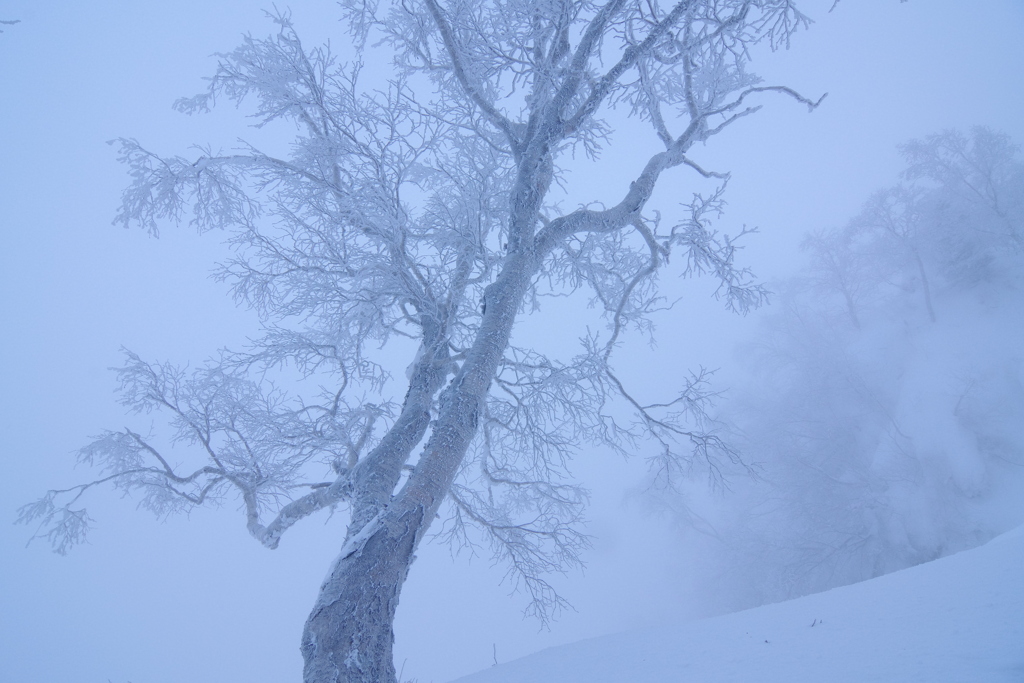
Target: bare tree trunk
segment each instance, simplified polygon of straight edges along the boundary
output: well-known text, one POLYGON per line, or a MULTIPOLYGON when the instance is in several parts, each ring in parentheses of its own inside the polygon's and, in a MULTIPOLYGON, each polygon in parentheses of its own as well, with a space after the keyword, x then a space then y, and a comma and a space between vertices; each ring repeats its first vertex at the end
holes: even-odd
POLYGON ((919 274, 921 278, 923 294, 928 314, 931 322, 936 323, 936 317, 933 306, 929 282, 923 262, 916 249, 913 249, 913 255, 919 270, 919 274))
POLYGON ((411 511, 396 519, 371 521, 365 540, 357 533, 349 542, 322 585, 317 600, 304 628, 301 649, 305 662, 304 683, 395 683, 396 677, 393 661, 393 623, 401 588, 412 560, 416 537, 424 520, 411 511))
POLYGON ((317 601, 305 625, 301 647, 304 660, 304 683, 396 683, 393 661, 393 621, 402 587, 417 546, 432 522, 451 485, 477 429, 481 408, 509 339, 514 321, 535 265, 533 257, 519 254, 510 257, 506 267, 484 295, 488 306, 479 333, 463 365, 440 397, 440 410, 424 452, 406 484, 387 506, 360 529, 352 529, 341 553, 321 587, 317 601))
POLYGON ((852 296, 847 287, 843 285, 842 292, 846 303, 849 316, 855 329, 860 330, 862 327, 857 314, 856 305, 852 296))

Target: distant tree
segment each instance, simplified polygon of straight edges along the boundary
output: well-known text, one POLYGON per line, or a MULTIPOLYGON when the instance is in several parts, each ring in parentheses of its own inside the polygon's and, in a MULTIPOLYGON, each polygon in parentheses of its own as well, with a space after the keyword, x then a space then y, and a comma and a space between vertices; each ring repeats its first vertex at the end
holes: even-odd
POLYGON ((1024 249, 1024 165, 1015 158, 1019 149, 1008 136, 977 126, 969 137, 958 131, 946 131, 899 147, 907 163, 901 182, 872 194, 855 217, 841 228, 815 231, 806 238, 802 246, 811 254, 809 285, 820 294, 840 295, 854 328, 860 328, 861 310, 867 301, 886 299, 885 286, 903 293, 919 291, 930 322, 936 322, 935 286, 961 288, 997 277, 997 272, 1015 268, 1013 262, 1024 249))
POLYGON ((866 203, 860 215, 851 222, 845 232, 867 233, 873 241, 870 257, 891 275, 909 270, 914 273, 919 284, 927 313, 931 322, 936 322, 932 290, 922 252, 928 245, 930 224, 923 206, 923 193, 921 189, 900 184, 876 193, 866 203))
POLYGON ((1024 166, 1010 137, 977 127, 967 134, 951 130, 901 146, 908 164, 900 182, 871 196, 856 216, 842 227, 814 232, 804 243, 812 254, 807 268, 780 286, 772 308, 745 353, 745 374, 718 416, 739 434, 733 442, 746 461, 759 464, 759 481, 734 481, 733 491, 713 513, 723 550, 722 571, 741 598, 733 608, 784 599, 867 579, 971 547, 1024 520, 1019 504, 1024 490, 1024 354, 1019 341, 1024 313, 1024 250, 1018 242, 1024 228, 1024 166))
POLYGON ((1024 165, 1018 157, 1020 148, 1008 135, 983 127, 974 127, 968 135, 956 130, 947 131, 905 144, 900 148, 908 164, 904 180, 918 189, 921 221, 927 228, 927 251, 946 279, 963 286, 990 278, 1013 263, 1024 250, 1024 165))
POLYGON ((859 329, 861 325, 858 311, 869 281, 865 276, 866 271, 873 266, 869 255, 864 253, 857 243, 857 232, 852 230, 836 231, 819 230, 806 236, 800 247, 811 254, 809 279, 813 288, 827 295, 838 294, 842 299, 847 314, 854 327, 859 329))
POLYGON ((450 2, 417 0, 391 3, 341 2, 356 51, 366 61, 394 60, 387 82, 365 84, 358 63, 339 64, 329 47, 304 49, 288 15, 272 14, 280 31, 222 55, 207 92, 176 104, 185 114, 206 111, 220 99, 255 102, 255 126, 281 124, 300 128, 288 156, 276 156, 250 145, 226 154, 207 149, 194 158, 157 156, 133 140, 120 140, 120 157, 133 175, 116 222, 156 231, 164 221, 228 231, 236 256, 219 271, 239 300, 263 316, 266 332, 248 351, 230 352, 192 371, 129 354, 118 374, 122 401, 132 411, 167 415, 171 443, 186 452, 172 457, 156 438, 130 429, 105 432, 80 452, 80 459, 103 469, 100 480, 47 495, 21 512, 23 521, 39 520, 57 551, 64 552, 87 531, 89 519, 74 501, 102 481, 141 495, 144 505, 161 515, 235 497, 243 502, 249 533, 270 549, 294 523, 321 509, 343 507, 350 514, 346 539, 324 582, 301 639, 307 683, 394 681, 392 624, 400 590, 418 545, 447 499, 451 503, 447 537, 464 541, 467 524, 481 529, 543 620, 562 602, 543 576, 579 563, 586 540, 577 526, 587 494, 568 474, 566 463, 585 443, 605 445, 624 453, 652 441, 654 469, 669 481, 697 464, 735 457, 706 416, 711 394, 706 373, 695 374, 674 397, 654 401, 634 394, 611 362, 627 328, 649 329, 649 315, 660 306, 656 276, 674 254, 682 274, 711 273, 727 306, 742 313, 762 302, 766 294, 735 261, 737 244, 709 227, 722 208, 721 191, 693 197, 675 221, 647 208, 655 187, 670 168, 685 167, 704 178, 721 178, 692 159, 690 151, 761 107, 750 102, 766 93, 782 93, 812 108, 818 104, 783 86, 764 86, 746 70, 754 45, 784 46, 807 20, 789 0, 686 0, 665 5, 655 0, 450 2), (557 204, 568 163, 577 154, 596 162, 613 132, 602 116, 613 106, 652 128, 650 157, 615 196, 562 212, 557 204), (608 324, 606 333, 584 333, 580 355, 564 363, 510 342, 516 317, 535 310, 541 297, 588 288, 608 324), (389 376, 377 350, 397 342, 416 345, 401 400, 388 400, 389 376), (266 380, 267 373, 286 366, 321 387, 318 397, 289 395, 266 380), (201 458, 191 470, 174 465, 190 453, 201 458))

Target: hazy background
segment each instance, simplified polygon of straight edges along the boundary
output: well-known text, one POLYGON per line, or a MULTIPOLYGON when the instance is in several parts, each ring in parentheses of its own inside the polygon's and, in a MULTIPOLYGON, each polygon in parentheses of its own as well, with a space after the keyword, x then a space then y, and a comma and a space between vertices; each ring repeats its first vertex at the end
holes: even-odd
MULTIPOLYGON (((257 327, 255 317, 234 307, 224 287, 206 278, 222 250, 213 234, 200 239, 187 230, 165 229, 160 240, 110 226, 126 177, 106 140, 132 136, 162 154, 185 153, 193 142, 228 146, 246 133, 233 109, 191 119, 170 110, 171 101, 201 91, 215 64, 209 54, 234 48, 242 32, 271 33, 257 2, 0 1, 0 19, 21 19, 0 34, 0 260, 0 421, 4 475, 0 480, 0 512, 12 521, 15 509, 48 489, 85 481, 91 473, 73 468, 73 452, 103 428, 125 424, 108 367, 119 364, 122 344, 146 358, 196 362, 222 346, 239 346, 257 327)), ((135 682, 299 680, 301 627, 344 531, 339 521, 318 516, 295 527, 277 551, 267 551, 246 535, 242 517, 230 505, 159 523, 129 500, 96 491, 88 505, 97 525, 89 542, 62 559, 40 542, 24 548, 32 530, 0 522, 0 680, 135 682)), ((785 52, 758 54, 753 68, 769 82, 789 85, 812 97, 830 92, 816 113, 779 97, 694 155, 703 166, 733 173, 723 229, 760 225, 744 256, 760 276, 787 278, 803 259, 796 247, 807 230, 846 223, 873 190, 892 183, 903 166, 895 145, 946 128, 985 124, 1024 140, 1024 4, 1016 0, 992 0, 971 4, 941 0, 845 0, 829 14, 830 0, 815 0, 801 5, 817 22, 785 52)), ((707 564, 692 553, 672 519, 644 514, 641 467, 594 453, 574 469, 594 491, 589 530, 596 538, 587 571, 558 582, 578 611, 564 614, 549 632, 519 618, 524 602, 499 583, 503 573, 485 557, 450 559, 447 548, 431 544, 420 551, 398 608, 396 663, 405 678, 439 682, 550 645, 714 610, 695 590, 704 585, 707 564)), ((643 354, 678 371, 703 364, 736 375, 735 343, 758 330, 756 316, 740 319, 719 311, 700 284, 661 324, 659 348, 643 354)), ((333 1, 309 0, 291 5, 296 25, 308 47, 331 37, 344 44, 333 1)), ((611 150, 605 170, 629 163, 629 155, 611 150)), ((690 176, 678 174, 679 193, 688 197, 690 176)), ((602 175, 591 182, 614 184, 614 176, 602 175)))

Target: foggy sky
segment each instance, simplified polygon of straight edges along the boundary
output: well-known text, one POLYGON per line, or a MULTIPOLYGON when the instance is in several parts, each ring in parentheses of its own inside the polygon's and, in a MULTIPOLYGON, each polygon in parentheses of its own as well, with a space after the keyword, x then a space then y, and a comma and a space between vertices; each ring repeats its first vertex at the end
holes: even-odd
MULTIPOLYGON (((13 0, 0 5, 0 19, 21 19, 0 34, 0 224, 3 229, 0 394, 5 474, 0 480, 0 510, 12 522, 16 508, 50 489, 90 479, 89 471, 73 468, 73 452, 103 428, 119 429, 126 419, 112 392, 121 345, 147 358, 196 363, 223 346, 240 346, 258 327, 254 316, 235 307, 223 286, 207 278, 222 249, 215 234, 199 238, 186 228, 166 228, 159 240, 110 225, 127 178, 106 141, 125 135, 161 153, 186 155, 193 142, 227 146, 248 133, 232 108, 191 119, 169 109, 174 99, 201 91, 214 66, 211 53, 232 50, 246 30, 260 37, 273 31, 255 3, 240 0, 151 2, 13 0)), ((298 681, 300 629, 344 532, 341 521, 318 516, 296 526, 275 552, 252 541, 234 504, 159 523, 129 500, 98 490, 86 501, 96 524, 89 543, 59 558, 41 541, 24 548, 32 529, 0 523, 0 681, 298 681)), ((893 182, 902 165, 895 145, 946 128, 985 124, 1024 141, 1024 5, 1014 0, 990 0, 972 5, 950 0, 846 0, 829 14, 830 0, 802 3, 817 23, 796 37, 789 52, 759 54, 752 67, 770 84, 786 84, 811 97, 830 95, 815 113, 781 97, 692 155, 703 167, 732 173, 722 229, 759 225, 743 256, 765 278, 784 277, 796 268, 798 239, 807 230, 844 223, 871 191, 893 182)), ((587 571, 557 582, 578 612, 564 614, 548 633, 519 617, 525 601, 509 592, 487 556, 450 559, 447 547, 422 547, 403 592, 397 627, 396 665, 406 679, 442 681, 546 646, 693 614, 688 575, 701 565, 667 544, 666 522, 645 517, 631 492, 639 481, 640 468, 596 454, 573 468, 595 492, 589 531, 596 536, 587 571)), ((724 314, 699 284, 659 327, 663 342, 650 358, 679 370, 704 364, 728 372, 733 345, 755 322, 724 314)), ((308 48, 330 37, 345 42, 333 1, 308 0, 292 5, 294 21, 308 48)), ((616 185, 608 170, 631 160, 613 149, 594 183, 616 185)), ((679 174, 672 189, 688 197, 690 176, 679 174)))

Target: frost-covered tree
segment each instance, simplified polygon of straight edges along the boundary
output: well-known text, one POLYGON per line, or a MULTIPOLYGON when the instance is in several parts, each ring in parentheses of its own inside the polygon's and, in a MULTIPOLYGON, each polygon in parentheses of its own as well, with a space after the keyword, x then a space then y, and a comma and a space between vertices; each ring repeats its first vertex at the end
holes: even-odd
POLYGON ((1024 251, 1024 166, 1019 157, 1019 147, 1008 135, 983 127, 974 127, 968 135, 956 130, 950 130, 908 143, 901 148, 908 165, 903 180, 916 188, 918 221, 923 227, 920 252, 932 260, 934 268, 948 285, 963 287, 1003 278, 1019 271, 1019 257, 1024 251))
POLYGON ((707 421, 708 377, 697 373, 666 399, 639 396, 616 370, 612 355, 628 328, 646 331, 659 302, 656 276, 672 257, 683 275, 710 273, 725 304, 741 313, 762 302, 765 293, 735 261, 736 244, 709 226, 722 207, 721 189, 660 213, 647 206, 656 187, 677 166, 702 182, 725 177, 705 170, 690 152, 760 107, 756 100, 774 91, 813 108, 816 103, 785 87, 764 85, 746 69, 754 45, 783 46, 806 21, 790 0, 492 1, 341 2, 357 56, 346 65, 326 47, 306 49, 286 14, 272 14, 279 31, 222 55, 206 93, 176 103, 185 114, 206 111, 222 100, 250 104, 256 125, 299 129, 287 154, 275 154, 250 144, 223 154, 206 148, 193 158, 159 156, 132 139, 120 141, 120 156, 133 175, 116 221, 152 231, 169 222, 227 231, 235 256, 219 271, 240 301, 261 314, 265 331, 250 349, 225 353, 195 370, 146 361, 131 352, 118 374, 122 400, 133 411, 167 416, 167 435, 108 430, 80 452, 81 459, 104 470, 100 480, 48 495, 22 511, 61 552, 83 537, 89 520, 76 502, 86 490, 105 481, 139 496, 159 515, 226 500, 240 499, 252 537, 274 549, 290 526, 321 509, 342 509, 349 527, 304 629, 301 648, 307 682, 394 682, 392 624, 401 588, 418 545, 448 500, 449 522, 441 531, 456 542, 478 526, 530 599, 530 611, 544 619, 562 602, 544 576, 578 563, 586 541, 578 526, 587 494, 568 474, 566 463, 586 443, 631 452, 653 445, 652 464, 663 481, 672 481, 697 464, 735 456, 707 421), (587 289, 608 326, 602 333, 581 330, 582 350, 573 358, 561 361, 513 344, 513 325, 545 296, 587 289), (646 161, 622 179, 620 192, 563 211, 558 200, 586 189, 572 187, 566 172, 577 156, 597 163, 612 133, 607 114, 614 109, 654 134, 632 139, 650 148, 646 161), (414 348, 402 389, 387 368, 387 348, 414 348), (271 373, 296 372, 320 393, 287 392, 271 373), (389 60, 388 77, 361 73, 360 63, 389 60))
POLYGON ((901 183, 874 193, 857 216, 842 228, 815 232, 803 244, 811 254, 813 287, 820 291, 841 295, 853 325, 859 327, 858 309, 869 303, 876 305, 903 296, 896 292, 918 292, 929 320, 936 323, 933 289, 964 289, 1014 271, 1016 259, 1024 247, 1021 231, 1024 224, 1024 168, 1016 158, 1018 147, 1005 135, 977 126, 969 136, 957 131, 947 131, 900 146, 907 163, 901 183))
POLYGON ((805 242, 812 255, 808 270, 780 286, 775 305, 744 354, 746 375, 723 410, 740 435, 732 441, 748 462, 758 464, 761 479, 738 481, 712 515, 723 543, 722 575, 729 575, 736 607, 789 598, 877 576, 979 544, 1024 519, 1024 355, 1020 341, 1024 335, 1024 252, 1020 240, 1024 224, 1024 167, 1015 144, 1005 135, 978 127, 969 134, 949 130, 902 146, 907 166, 900 183, 874 194, 855 218, 839 228, 817 232, 805 242))
POLYGON ((872 256, 859 247, 856 230, 838 231, 816 231, 806 236, 800 247, 811 255, 807 280, 812 289, 827 297, 837 295, 841 298, 847 315, 855 328, 860 328, 859 310, 872 281, 864 275, 875 266, 872 256))

